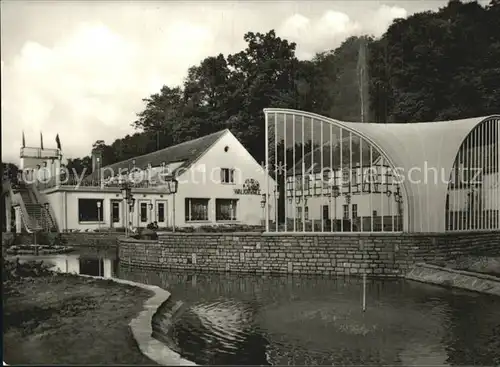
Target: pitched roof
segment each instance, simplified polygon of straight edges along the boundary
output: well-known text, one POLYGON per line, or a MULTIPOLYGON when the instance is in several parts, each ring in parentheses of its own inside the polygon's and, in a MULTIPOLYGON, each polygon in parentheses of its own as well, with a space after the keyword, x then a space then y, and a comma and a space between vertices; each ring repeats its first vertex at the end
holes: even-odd
MULTIPOLYGON (((168 164, 178 162, 184 162, 173 172, 174 176, 178 170, 188 168, 212 146, 223 135, 230 130, 226 129, 199 138, 188 141, 150 153, 112 164, 105 167, 103 179, 110 177, 112 172, 120 172, 120 170, 130 169, 135 167, 142 169, 146 168, 150 163, 152 167, 157 167, 162 165, 162 163, 168 164)), ((97 178, 97 172, 95 172, 85 178, 84 181, 92 180, 97 178)))

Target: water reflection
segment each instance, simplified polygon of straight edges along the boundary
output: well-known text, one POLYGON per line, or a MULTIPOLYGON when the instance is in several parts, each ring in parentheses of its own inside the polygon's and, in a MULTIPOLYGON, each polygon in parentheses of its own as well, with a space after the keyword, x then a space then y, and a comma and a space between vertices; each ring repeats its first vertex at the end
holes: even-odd
POLYGON ((74 253, 62 255, 32 256, 17 256, 22 260, 42 260, 63 272, 118 277, 144 283, 158 285, 172 292, 172 297, 158 310, 153 319, 153 336, 167 344, 186 358, 199 364, 240 365, 248 364, 259 365, 333 365, 500 365, 500 298, 401 280, 369 280, 367 287, 367 310, 364 314, 361 309, 361 280, 357 278, 270 276, 170 271, 150 271, 119 265, 115 249, 77 248, 74 253))
POLYGON ((87 248, 77 247, 73 253, 57 255, 21 255, 8 257, 8 259, 18 258, 20 262, 29 261, 42 261, 53 269, 65 273, 69 273, 89 275, 106 277, 106 278, 118 276, 118 260, 115 248, 87 248))
POLYGON ((361 281, 355 278, 290 277, 225 274, 188 273, 172 271, 160 272, 121 268, 120 275, 127 279, 161 286, 170 291, 182 305, 174 317, 161 321, 169 312, 167 307, 156 314, 156 337, 174 348, 186 358, 200 364, 261 364, 284 365, 339 364, 362 365, 431 365, 498 364, 500 360, 500 346, 495 335, 500 335, 500 298, 400 280, 370 280, 368 285, 367 310, 364 314, 361 309, 361 281))

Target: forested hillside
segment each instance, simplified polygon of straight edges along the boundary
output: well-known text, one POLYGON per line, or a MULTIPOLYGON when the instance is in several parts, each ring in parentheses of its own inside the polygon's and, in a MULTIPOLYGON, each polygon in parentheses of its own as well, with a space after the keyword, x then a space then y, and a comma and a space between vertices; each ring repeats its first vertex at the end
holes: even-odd
MULTIPOLYGON (((361 94, 365 93, 364 120, 374 122, 403 122, 430 121, 487 115, 500 112, 500 0, 493 0, 488 6, 452 1, 439 11, 414 14, 406 19, 395 20, 383 37, 376 40, 369 36, 349 38, 336 49, 316 55, 312 60, 300 61, 295 56, 296 45, 278 37, 273 30, 264 34, 248 32, 244 37, 248 47, 233 55, 214 55, 191 67, 182 86, 170 87, 164 86, 159 92, 144 99, 145 109, 138 113, 137 121, 123 121, 133 124, 138 132, 106 146, 102 140, 94 144, 103 147, 103 161, 106 165, 172 145, 226 128, 230 129, 259 161, 263 160, 264 148, 264 121, 262 109, 268 107, 283 107, 309 111, 348 121, 362 121, 361 94)), ((89 168, 90 157, 70 160, 69 166, 79 172, 85 166, 89 168)))

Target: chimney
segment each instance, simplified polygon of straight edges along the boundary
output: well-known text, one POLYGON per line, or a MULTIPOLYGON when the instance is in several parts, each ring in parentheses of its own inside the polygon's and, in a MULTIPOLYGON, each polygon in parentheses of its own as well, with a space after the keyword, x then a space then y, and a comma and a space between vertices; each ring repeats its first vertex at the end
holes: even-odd
POLYGON ((99 172, 98 175, 98 179, 100 182, 101 177, 100 176, 100 171, 102 167, 102 149, 99 147, 95 147, 97 148, 92 149, 91 155, 92 161, 92 172, 99 172))

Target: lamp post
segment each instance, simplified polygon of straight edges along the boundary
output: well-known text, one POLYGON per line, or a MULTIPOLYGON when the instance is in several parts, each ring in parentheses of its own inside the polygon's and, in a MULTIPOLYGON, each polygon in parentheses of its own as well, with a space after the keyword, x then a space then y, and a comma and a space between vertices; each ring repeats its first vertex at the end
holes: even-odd
POLYGON ((128 236, 129 224, 129 213, 133 207, 133 196, 131 191, 131 187, 130 182, 126 181, 122 184, 121 188, 121 192, 123 197, 123 201, 125 206, 125 226, 126 236, 128 236))
POLYGON ((266 218, 265 211, 267 200, 267 194, 262 194, 260 203, 262 210, 262 223, 265 225, 266 218))
POLYGON ((172 204, 172 232, 175 232, 175 194, 177 193, 178 187, 178 181, 173 175, 166 178, 166 188, 167 194, 171 194, 173 195, 172 204))
POLYGON ((130 215, 129 216, 129 224, 132 228, 133 222, 133 216, 135 203, 135 199, 133 196, 129 198, 129 203, 128 201, 130 215))
POLYGON ((300 205, 301 201, 301 196, 295 196, 295 208, 296 210, 294 214, 294 221, 296 224, 297 225, 302 221, 302 211, 300 218, 297 218, 296 213, 297 215, 297 210, 296 208, 300 205), (300 222, 298 222, 299 220, 300 222))
POLYGON ((394 194, 394 199, 397 204, 398 208, 398 228, 401 227, 402 227, 402 222, 400 225, 400 221, 402 221, 402 203, 403 199, 401 194, 400 191, 399 186, 398 188, 397 186, 396 191, 394 194))
POLYGON ((97 206, 98 222, 98 232, 100 232, 100 227, 101 217, 100 213, 101 203, 100 201, 97 201, 97 206))
MULTIPOLYGON (((345 201, 347 205, 348 209, 348 217, 350 225, 350 230, 352 231, 353 222, 352 213, 350 206, 351 202, 351 196, 350 192, 346 192, 348 193, 345 193, 345 201)), ((342 221, 343 223, 343 220, 342 221)))
POLYGON ((336 222, 337 218, 337 199, 340 195, 340 191, 338 186, 337 185, 333 185, 335 186, 332 186, 332 195, 334 199, 334 219, 336 222))
POLYGON ((266 195, 267 194, 262 194, 261 197, 261 202, 260 200, 261 208, 265 208, 267 200, 266 195))
POLYGON ((152 224, 153 221, 153 216, 152 214, 154 206, 153 203, 149 203, 148 208, 149 206, 150 214, 150 220, 152 224))
POLYGON ((350 193, 346 193, 345 195, 346 203, 347 204, 349 205, 351 202, 351 195, 350 193))

